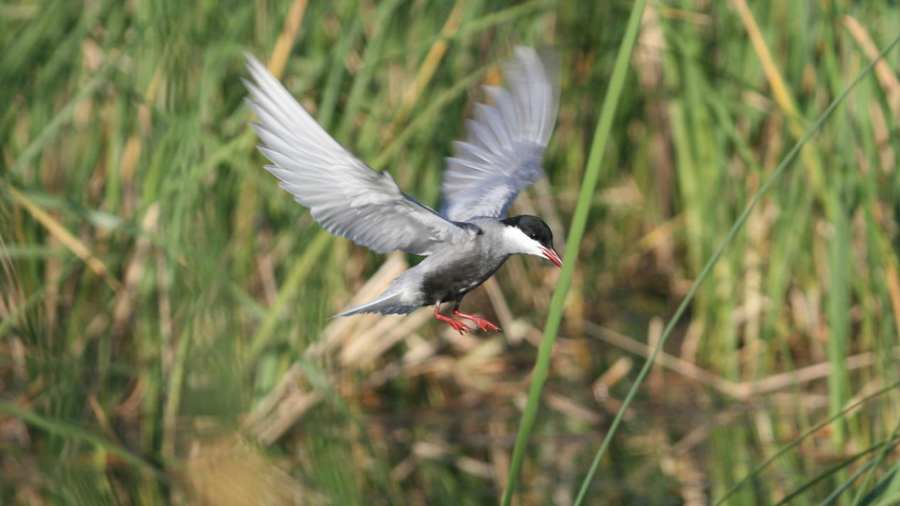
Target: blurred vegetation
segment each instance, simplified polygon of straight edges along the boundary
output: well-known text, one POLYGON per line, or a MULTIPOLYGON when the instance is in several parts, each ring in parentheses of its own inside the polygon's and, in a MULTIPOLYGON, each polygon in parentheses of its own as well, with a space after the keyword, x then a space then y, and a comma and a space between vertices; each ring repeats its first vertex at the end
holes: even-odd
MULTIPOLYGON (((408 317, 327 319, 358 297, 372 296, 415 257, 375 255, 323 232, 262 168, 243 98, 244 50, 261 57, 334 137, 378 169, 389 170, 408 192, 437 207, 442 166, 484 84, 503 80, 498 64, 516 43, 554 47, 560 55, 561 113, 544 162, 549 177, 517 201, 512 212, 542 215, 562 239, 575 206, 595 125, 629 9, 630 2, 354 0, 167 1, 21 0, 0 3, 0 457, 0 504, 496 504, 502 491, 547 309, 558 273, 538 260, 515 258, 462 305, 500 321, 505 334, 456 336, 423 310, 408 317)), ((695 299, 630 409, 589 489, 589 504, 735 504, 894 504, 900 487, 896 448, 900 415, 900 277, 898 273, 900 53, 894 51, 861 83, 756 208, 695 299)), ((731 0, 648 3, 612 132, 542 401, 513 504, 571 504, 597 447, 668 317, 763 181, 833 99, 900 31, 897 2, 731 0)))

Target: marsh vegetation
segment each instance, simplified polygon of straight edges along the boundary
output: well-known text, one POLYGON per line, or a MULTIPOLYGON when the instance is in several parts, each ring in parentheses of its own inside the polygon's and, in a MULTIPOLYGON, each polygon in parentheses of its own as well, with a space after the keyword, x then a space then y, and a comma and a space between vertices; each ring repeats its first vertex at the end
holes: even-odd
POLYGON ((497 504, 513 470, 522 465, 511 503, 571 505, 584 490, 583 504, 894 505, 900 492, 897 443, 900 420, 900 227, 900 49, 865 71, 900 32, 900 9, 892 2, 823 1, 611 2, 441 0, 215 1, 25 0, 0 4, 0 431, 0 504, 329 504, 454 505, 497 504), (244 50, 257 55, 336 139, 427 204, 438 207, 442 165, 484 85, 500 83, 502 59, 518 44, 554 47, 560 57, 560 115, 544 161, 548 177, 516 202, 512 214, 537 214, 549 223, 572 271, 566 298, 550 308, 560 272, 537 259, 511 258, 491 282, 468 296, 462 309, 492 317, 506 332, 458 336, 422 310, 407 317, 327 318, 380 292, 415 256, 379 256, 324 233, 263 168, 243 101, 244 50), (540 344, 554 338, 538 409, 526 402, 540 344), (631 46, 626 28, 637 4, 640 27, 631 46), (517 430, 534 414, 520 451, 514 459, 517 430), (579 202, 584 230, 567 243, 579 202), (664 336, 664 344, 645 377, 639 371, 664 336), (614 100, 604 105, 614 73, 621 79, 614 100), (663 332, 689 292, 685 313, 663 332), (844 100, 827 119, 822 115, 838 97, 844 100), (605 440, 595 475, 588 473, 605 440))

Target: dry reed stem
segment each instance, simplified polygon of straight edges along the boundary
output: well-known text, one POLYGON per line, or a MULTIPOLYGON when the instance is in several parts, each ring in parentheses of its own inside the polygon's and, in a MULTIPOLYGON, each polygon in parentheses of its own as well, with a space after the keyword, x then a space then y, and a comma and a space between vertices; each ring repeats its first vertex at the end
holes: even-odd
MULTIPOLYGON (((752 397, 770 393, 795 385, 806 383, 826 377, 830 374, 831 366, 830 362, 824 362, 783 373, 776 374, 762 380, 734 383, 684 360, 661 351, 658 356, 659 364, 681 375, 715 389, 722 393, 739 400, 746 400, 752 397)), ((648 345, 588 321, 581 321, 581 328, 586 334, 600 339, 612 345, 646 358, 650 353, 651 349, 648 345)), ((848 371, 864 368, 873 365, 876 361, 876 354, 870 352, 846 357, 845 364, 848 371)), ((900 357, 900 348, 895 348, 893 354, 900 357)))
MULTIPOLYGON (((895 253, 892 248, 882 245, 881 252, 888 260, 884 266, 890 302, 896 328, 900 329, 900 279, 897 268, 898 261, 895 253)), ((872 202, 872 213, 876 221, 884 227, 886 223, 889 219, 878 201, 872 202)))
POLYGON ((247 432, 254 433, 253 426, 261 423, 277 406, 286 395, 288 390, 292 388, 296 389, 300 387, 302 377, 299 363, 295 362, 281 378, 277 384, 260 400, 248 414, 243 421, 243 426, 247 432))
MULTIPOLYGON (((900 330, 900 278, 896 267, 893 263, 889 263, 886 267, 886 275, 889 294, 896 328, 900 330)), ((894 259, 895 258, 892 253, 890 258, 894 259)))
MULTIPOLYGON (((661 400, 663 396, 664 384, 663 370, 655 363, 649 373, 646 381, 648 392, 651 397, 651 402, 655 402, 661 400)), ((652 349, 658 344, 664 329, 664 321, 658 316, 652 316, 648 325, 647 340, 648 349, 652 349)))
POLYGON ((276 78, 280 79, 285 69, 288 57, 290 53, 299 30, 308 4, 308 0, 295 0, 290 9, 284 23, 283 28, 277 40, 268 64, 268 69, 276 78))
POLYGON ((256 426, 250 428, 249 432, 261 445, 271 445, 283 435, 311 408, 324 400, 324 395, 318 392, 297 392, 297 394, 288 396, 277 404, 275 411, 265 418, 256 426))
MULTIPOLYGON (((675 171, 673 161, 671 131, 666 126, 669 122, 667 110, 669 106, 668 101, 655 97, 655 90, 663 89, 663 64, 668 50, 664 32, 659 13, 666 9, 662 6, 654 3, 647 6, 641 21, 641 30, 638 36, 638 42, 632 56, 634 68, 641 86, 650 93, 646 108, 646 115, 653 132, 651 139, 651 155, 653 159, 652 168, 657 189, 654 198, 661 218, 671 216, 671 197, 675 193, 674 186, 675 171)), ((662 264, 672 265, 671 254, 667 248, 655 249, 662 264)), ((662 244, 666 244, 669 239, 668 235, 662 244)))
POLYGON ((795 103, 778 69, 761 32, 745 0, 731 0, 736 9, 747 32, 771 88, 776 102, 779 106, 788 116, 791 122, 795 121, 799 116, 795 103))
POLYGON ((391 474, 391 479, 396 482, 401 482, 414 472, 423 460, 445 461, 450 460, 462 471, 479 478, 490 479, 492 471, 491 465, 482 461, 467 456, 454 456, 459 454, 450 445, 443 441, 433 440, 429 441, 421 441, 414 444, 412 454, 392 469, 391 474))
MULTIPOLYGON (((309 0, 295 0, 286 17, 281 31, 272 52, 267 68, 279 81, 282 77, 287 61, 294 43, 300 30, 300 26, 309 0)), ((254 231, 258 212, 259 189, 253 184, 243 184, 240 188, 235 215, 237 219, 233 240, 233 244, 247 244, 254 231)), ((243 135, 235 141, 240 142, 252 140, 253 134, 248 128, 243 135)), ((252 141, 247 146, 253 146, 252 141)))
MULTIPOLYGON (((758 381, 743 383, 737 386, 748 389, 747 396, 755 396, 769 393, 795 385, 806 383, 829 376, 831 372, 831 362, 823 362, 788 372, 780 373, 758 381)), ((848 356, 844 361, 846 371, 851 371, 867 367, 876 363, 876 354, 869 352, 848 356)), ((894 352, 895 357, 900 348, 896 348, 894 352)))
POLYGON ((510 309, 507 301, 497 281, 492 277, 485 282, 483 286, 486 292, 499 321, 500 325, 509 341, 514 344, 518 344, 523 338, 519 335, 508 332, 513 328, 514 318, 510 309))
MULTIPOLYGON (((367 315, 333 320, 323 332, 322 340, 306 349, 305 359, 318 358, 333 354, 339 358, 342 367, 357 369, 369 366, 398 342, 410 336, 431 317, 427 312, 421 312, 398 321, 397 316, 367 315)), ((324 399, 324 395, 311 389, 306 383, 300 362, 293 364, 272 390, 256 405, 244 421, 243 430, 261 443, 267 445, 273 443, 295 424, 309 409, 324 399)), ((389 255, 387 260, 362 288, 356 294, 350 305, 360 304, 375 297, 383 291, 396 276, 408 267, 403 254, 389 255)), ((377 381, 367 381, 358 389, 363 391, 374 388, 402 371, 403 367, 390 367, 390 374, 380 374, 377 381)), ((432 349, 420 354, 420 361, 434 354, 432 349)))
POLYGON ((136 308, 138 285, 144 273, 151 245, 149 237, 152 230, 157 227, 159 216, 159 205, 155 203, 149 206, 142 222, 142 228, 143 232, 138 238, 132 259, 125 270, 124 285, 117 295, 113 315, 113 321, 111 333, 114 338, 121 338, 128 327, 129 322, 136 308))
POLYGON ((629 374, 633 366, 633 361, 628 356, 621 356, 598 377, 592 384, 591 390, 594 398, 597 403, 604 404, 610 400, 610 389, 629 374))
POLYGON ((462 471, 477 477, 485 479, 489 479, 492 473, 490 465, 482 461, 470 457, 462 456, 454 456, 459 454, 453 448, 453 447, 446 442, 432 439, 431 441, 422 441, 418 442, 413 445, 413 452, 414 462, 418 460, 445 460, 452 459, 453 463, 462 471))
POLYGON ((378 332, 367 332, 364 337, 356 340, 344 348, 340 356, 342 364, 346 366, 367 367, 389 349, 419 328, 432 317, 429 311, 420 311, 405 317, 393 316, 383 317, 379 323, 378 332), (382 326, 386 329, 382 332, 382 326))
POLYGON ((12 187, 8 186, 9 191, 17 202, 30 214, 54 237, 87 265, 89 269, 102 278, 114 291, 119 292, 122 288, 121 282, 112 275, 104 263, 80 240, 71 233, 59 222, 12 187))
MULTIPOLYGON (((874 70, 876 76, 887 96, 889 107, 896 117, 900 117, 900 80, 891 68, 887 61, 882 59, 876 63, 874 70)), ((880 52, 872 40, 867 31, 855 18, 849 15, 844 15, 843 20, 844 24, 862 49, 866 56, 871 60, 877 59, 880 52)))
MULTIPOLYGON (((884 59, 877 61, 874 70, 877 78, 887 97, 888 104, 895 117, 900 117, 900 80, 884 59)), ((885 267, 887 283, 895 324, 900 329, 900 277, 898 273, 896 256, 893 251, 886 248, 884 252, 891 260, 885 267)), ((845 26, 870 60, 878 59, 879 51, 867 31, 854 17, 847 15, 842 18, 845 26)), ((876 218, 883 223, 885 215, 879 203, 875 201, 873 208, 876 218)), ((883 142, 885 149, 891 150, 890 142, 883 142)), ((879 108, 872 109, 880 112, 879 108)))
POLYGON ((346 332, 346 337, 341 340, 342 344, 341 348, 337 353, 340 359, 341 365, 346 366, 354 365, 365 352, 366 348, 376 343, 383 336, 389 332, 397 325, 398 316, 382 316, 377 314, 366 317, 359 315, 352 316, 351 319, 368 320, 368 325, 363 326, 357 325, 353 332, 346 332))
MULTIPOLYGON (((713 388, 731 397, 743 400, 749 393, 738 385, 682 359, 661 351, 657 358, 660 365, 686 377, 713 388)), ((587 334, 600 339, 612 345, 646 358, 650 355, 651 348, 645 344, 618 333, 610 329, 605 328, 588 321, 581 321, 581 328, 587 334)))
MULTIPOLYGON (((796 140, 802 138, 805 132, 801 117, 789 89, 785 83, 751 11, 745 0, 731 0, 738 13, 750 39, 752 45, 759 59, 775 100, 779 107, 786 115, 789 130, 796 140)), ((824 186, 823 164, 814 148, 806 145, 801 151, 801 156, 810 170, 811 183, 816 190, 821 192, 824 186)), ((825 200, 826 209, 830 208, 830 201, 825 200)))
POLYGON ((597 425, 602 421, 603 417, 597 412, 589 408, 578 403, 574 400, 548 389, 542 396, 548 407, 560 413, 568 419, 577 419, 582 420, 592 425, 597 425))
POLYGON ((111 425, 107 416, 95 393, 91 392, 86 397, 91 411, 104 432, 104 435, 111 441, 121 446, 122 442, 111 425))
POLYGON ((275 273, 275 267, 276 263, 272 253, 272 234, 268 231, 262 231, 259 235, 258 239, 260 244, 256 262, 261 289, 267 305, 271 307, 277 302, 278 288, 278 282, 275 273))
POLYGON ((365 379, 360 388, 361 392, 370 391, 381 386, 389 380, 403 374, 407 377, 413 376, 416 369, 430 360, 435 359, 436 349, 431 343, 422 339, 416 334, 407 335, 407 340, 412 342, 412 349, 404 355, 403 359, 388 364, 373 372, 365 379))
MULTIPOLYGON (((507 448, 500 444, 495 443, 490 446, 490 458, 492 465, 492 476, 495 486, 498 490, 502 490, 505 486, 510 463, 510 454, 507 448)), ((488 424, 488 433, 493 441, 497 441, 499 438, 507 435, 506 422, 501 418, 495 416, 488 424)))
MULTIPOLYGON (((341 318, 332 320, 323 332, 321 339, 307 348, 305 355, 308 359, 326 354, 343 345, 343 342, 360 329, 369 328, 380 319, 381 315, 360 315, 353 318, 341 318)), ((355 307, 371 300, 378 296, 389 284, 393 279, 409 267, 403 254, 398 252, 388 255, 386 260, 362 287, 355 294, 347 304, 348 307, 355 307)))
MULTIPOLYGON (((401 123, 406 120, 416 103, 419 97, 433 77, 435 72, 449 47, 449 42, 445 39, 440 39, 433 43, 411 86, 407 90, 402 100, 394 119, 387 129, 387 139, 392 137, 401 123)), ((457 32, 467 0, 457 0, 441 31, 442 36, 451 37, 457 32)))
POLYGON ((892 169, 895 164, 895 157, 894 148, 891 142, 891 133, 885 116, 877 101, 873 100, 869 104, 870 115, 872 123, 874 141, 879 150, 879 158, 881 165, 881 170, 886 172, 892 169))

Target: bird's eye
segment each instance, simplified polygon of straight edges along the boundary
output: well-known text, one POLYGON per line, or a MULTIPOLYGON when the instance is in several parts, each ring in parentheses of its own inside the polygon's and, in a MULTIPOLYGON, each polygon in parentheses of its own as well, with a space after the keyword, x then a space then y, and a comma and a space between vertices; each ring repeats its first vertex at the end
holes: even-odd
POLYGON ((532 233, 529 237, 533 239, 536 239, 536 234, 532 233))

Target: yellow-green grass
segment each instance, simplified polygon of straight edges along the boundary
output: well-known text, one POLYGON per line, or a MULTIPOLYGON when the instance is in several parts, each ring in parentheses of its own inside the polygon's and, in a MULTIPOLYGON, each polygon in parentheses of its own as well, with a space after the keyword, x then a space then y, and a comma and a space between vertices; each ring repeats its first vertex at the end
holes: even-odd
POLYGON ((632 504, 882 504, 896 496, 900 282, 898 267, 900 56, 895 50, 858 84, 763 195, 765 184, 826 109, 900 32, 900 10, 888 2, 648 2, 605 139, 605 157, 588 164, 601 109, 633 6, 632 2, 388 1, 137 2, 45 0, 0 4, 0 373, 0 504, 170 504, 223 503, 382 504, 497 504, 513 467, 522 472, 507 494, 512 504, 574 504, 632 504), (589 169, 597 171, 597 188, 581 197, 584 233, 573 238, 571 289, 549 314, 558 272, 535 259, 513 259, 497 274, 497 286, 472 293, 463 306, 504 321, 505 334, 458 339, 424 317, 395 337, 371 319, 340 332, 329 320, 382 265, 384 258, 324 234, 263 169, 242 100, 243 50, 283 68, 282 79, 337 139, 428 204, 438 206, 441 169, 483 83, 498 83, 500 62, 516 44, 553 46, 560 53, 560 118, 546 155, 547 183, 521 196, 513 212, 541 214, 565 240, 589 169), (512 457, 544 326, 548 322, 547 382, 528 408, 533 423, 512 457), (717 250, 722 252, 677 324, 663 329, 717 250), (642 373, 638 366, 662 340, 656 365, 642 373))

